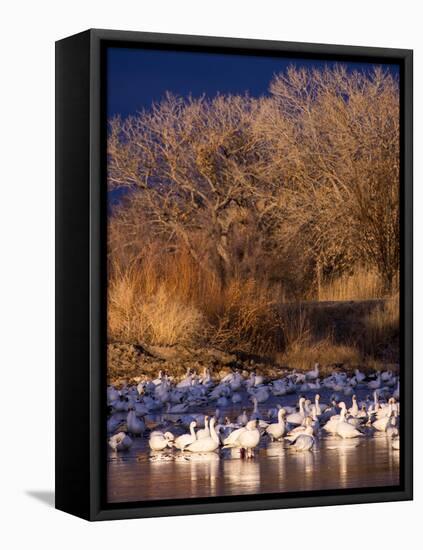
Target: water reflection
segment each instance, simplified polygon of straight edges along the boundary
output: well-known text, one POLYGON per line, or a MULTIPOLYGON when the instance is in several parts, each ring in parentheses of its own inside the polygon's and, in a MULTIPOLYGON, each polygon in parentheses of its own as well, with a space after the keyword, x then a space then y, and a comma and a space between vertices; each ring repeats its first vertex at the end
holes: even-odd
POLYGON ((279 442, 273 442, 268 444, 267 448, 265 450, 265 454, 269 457, 280 457, 285 456, 286 450, 285 446, 283 443, 279 442))
POLYGON ((253 459, 244 460, 238 459, 229 459, 224 462, 223 473, 225 485, 231 488, 231 493, 235 495, 239 489, 244 493, 254 493, 259 491, 260 487, 260 481, 261 477, 260 472, 260 463, 253 459))
POLYGON ((322 446, 329 450, 342 450, 351 449, 355 448, 359 446, 361 441, 359 438, 347 439, 340 439, 334 436, 327 439, 322 442, 322 446))
POLYGON ((386 437, 345 440, 334 437, 328 437, 320 440, 318 445, 312 451, 297 452, 283 442, 264 442, 253 460, 239 459, 239 452, 228 450, 212 453, 190 454, 168 449, 161 452, 150 452, 147 439, 137 438, 129 451, 119 453, 109 452, 109 498, 110 502, 176 498, 203 497, 225 495, 234 495, 326 489, 394 485, 399 484, 399 467, 400 453, 391 448, 392 441, 386 437))
POLYGON ((178 479, 185 479, 189 485, 193 495, 201 493, 205 488, 211 497, 217 495, 217 483, 219 471, 219 463, 220 459, 218 453, 203 453, 199 454, 179 453, 175 459, 175 473, 178 479))

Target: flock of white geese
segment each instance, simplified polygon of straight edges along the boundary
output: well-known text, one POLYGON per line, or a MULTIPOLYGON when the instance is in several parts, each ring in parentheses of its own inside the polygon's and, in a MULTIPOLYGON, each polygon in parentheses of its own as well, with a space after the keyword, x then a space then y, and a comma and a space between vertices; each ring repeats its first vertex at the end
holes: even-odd
POLYGON ((263 376, 253 373, 245 379, 239 371, 232 372, 219 381, 214 381, 208 368, 201 377, 189 369, 184 379, 177 383, 161 371, 155 380, 142 380, 136 385, 125 386, 119 390, 110 384, 107 389, 108 415, 107 427, 109 446, 116 452, 129 450, 135 437, 147 437, 153 460, 161 455, 169 459, 177 455, 192 458, 215 452, 217 459, 220 448, 230 449, 231 454, 237 454, 242 458, 251 458, 264 437, 269 441, 281 441, 295 451, 312 451, 320 436, 329 435, 344 439, 367 437, 383 433, 391 439, 392 448, 399 451, 399 396, 400 392, 399 377, 389 370, 368 377, 357 369, 352 376, 337 372, 321 380, 318 363, 307 373, 294 372, 274 381, 266 382, 263 376), (296 406, 282 405, 283 397, 294 393, 298 398, 296 406), (146 416, 160 418, 160 422, 149 429, 146 424, 146 416), (235 419, 222 415, 221 410, 228 409, 233 412, 239 406, 238 414, 235 419), (264 412, 266 402, 274 396, 280 403, 264 412), (211 404, 216 407, 215 413, 210 415, 191 412, 209 408, 211 404), (321 403, 320 394, 332 392, 328 403, 321 403), (358 391, 369 394, 362 401, 355 396, 358 391), (313 393, 314 397, 307 399, 305 393, 313 393), (246 402, 252 406, 241 407, 246 402))

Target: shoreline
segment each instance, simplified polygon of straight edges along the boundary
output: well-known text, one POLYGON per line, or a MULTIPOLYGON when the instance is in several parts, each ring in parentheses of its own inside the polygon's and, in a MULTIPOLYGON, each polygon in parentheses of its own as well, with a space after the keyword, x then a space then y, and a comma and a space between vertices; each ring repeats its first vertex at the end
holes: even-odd
MULTIPOLYGON (((271 356, 261 356, 239 352, 228 353, 222 350, 210 347, 194 348, 189 348, 182 346, 149 346, 138 344, 113 342, 108 344, 107 384, 115 386, 121 386, 145 380, 156 378, 160 370, 164 372, 175 381, 180 381, 185 377, 188 368, 201 377, 205 369, 209 369, 212 379, 218 382, 226 375, 237 370, 245 379, 253 372, 264 377, 270 381, 294 372, 302 373, 306 370, 284 364, 277 363, 271 356)), ((363 374, 370 375, 382 370, 392 370, 395 374, 399 373, 399 363, 383 363, 377 364, 373 361, 370 366, 363 363, 352 364, 340 362, 341 363, 319 364, 320 374, 323 378, 335 372, 344 372, 352 375, 357 367, 363 374)), ((313 367, 310 363, 308 370, 313 367)))

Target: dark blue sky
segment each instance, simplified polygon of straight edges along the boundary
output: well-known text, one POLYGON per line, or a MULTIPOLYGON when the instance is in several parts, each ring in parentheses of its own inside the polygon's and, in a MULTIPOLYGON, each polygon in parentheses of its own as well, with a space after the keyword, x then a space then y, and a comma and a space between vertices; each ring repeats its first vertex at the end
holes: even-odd
MULTIPOLYGON (((150 108, 152 101, 159 101, 166 91, 183 96, 192 95, 196 97, 205 94, 213 98, 218 92, 243 94, 247 92, 254 97, 268 93, 268 85, 274 74, 285 70, 291 64, 308 67, 330 65, 334 63, 324 61, 243 55, 186 52, 182 51, 167 51, 132 48, 109 48, 107 52, 108 86, 107 94, 108 116, 119 114, 124 117, 145 108, 150 108)), ((353 63, 346 63, 350 69, 362 69, 371 70, 373 64, 353 63)), ((398 65, 390 65, 390 70, 394 73, 398 73, 398 65)))

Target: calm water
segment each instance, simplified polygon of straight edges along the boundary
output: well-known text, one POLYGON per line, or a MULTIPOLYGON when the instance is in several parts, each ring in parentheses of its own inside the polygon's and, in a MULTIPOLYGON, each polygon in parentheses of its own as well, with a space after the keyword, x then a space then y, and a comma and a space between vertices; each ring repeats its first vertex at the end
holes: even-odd
POLYGON ((111 457, 109 464, 109 502, 115 502, 178 498, 235 495, 327 489, 338 489, 395 485, 399 483, 399 452, 391 449, 390 440, 383 436, 363 439, 353 443, 329 437, 321 441, 319 449, 309 452, 297 452, 285 448, 283 443, 271 443, 265 448, 261 448, 254 459, 224 458, 215 453, 192 460, 182 457, 178 460, 149 460, 150 453, 146 452, 138 440, 130 452, 111 457))
MULTIPOLYGON (((320 437, 314 451, 296 452, 284 442, 270 443, 267 437, 262 437, 260 446, 254 459, 247 460, 232 456, 230 450, 198 456, 170 449, 162 453, 154 453, 149 450, 147 437, 135 439, 132 447, 129 451, 117 453, 110 450, 108 466, 108 502, 121 502, 163 499, 288 492, 328 489, 340 489, 399 485, 399 452, 391 449, 391 441, 384 433, 346 441, 331 435, 320 437)), ((288 404, 286 397, 275 401, 288 404)), ((272 403, 267 403, 262 406, 265 412, 272 403)))

